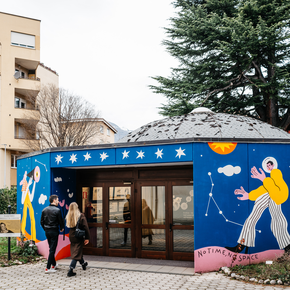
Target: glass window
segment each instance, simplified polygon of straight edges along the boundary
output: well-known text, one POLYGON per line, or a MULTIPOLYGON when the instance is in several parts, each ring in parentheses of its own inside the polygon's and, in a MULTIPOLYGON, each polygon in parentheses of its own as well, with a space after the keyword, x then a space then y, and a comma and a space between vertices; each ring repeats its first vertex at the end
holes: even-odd
POLYGON ((129 228, 110 228, 109 231, 109 246, 110 248, 121 249, 119 248, 126 249, 130 249, 131 247, 131 229, 129 228))
POLYGON ((17 159, 18 155, 11 154, 11 168, 17 168, 17 159))
POLYGON ((189 252, 193 253, 194 251, 194 231, 192 230, 174 230, 173 233, 173 251, 178 252, 189 252))
POLYGON ((173 186, 173 224, 178 225, 193 225, 193 219, 194 215, 193 210, 193 187, 192 185, 190 186, 173 186))
POLYGON ((18 97, 15 97, 15 108, 26 108, 26 102, 25 100, 18 97))
POLYGON ((87 219, 88 222, 91 222, 102 223, 103 217, 103 191, 102 187, 83 187, 82 190, 82 211, 85 215, 87 219))
POLYGON ((111 129, 107 128, 107 136, 110 136, 110 130, 111 129))
POLYGON ((30 48, 34 49, 35 47, 35 37, 34 35, 30 35, 16 32, 11 32, 11 44, 16 46, 27 47, 25 48, 30 48))
POLYGON ((15 108, 20 108, 20 98, 16 97, 15 98, 15 108))
POLYGON ((100 133, 104 134, 102 133, 104 133, 104 129, 102 125, 100 125, 100 133))
POLYGON ((120 224, 131 223, 131 215, 130 211, 131 207, 131 187, 110 187, 109 190, 109 222, 112 223, 116 223, 120 224))
POLYGON ((163 186, 144 186, 141 191, 142 193, 142 224, 165 224, 165 187, 163 186))
POLYGON ((165 229, 149 229, 145 228, 147 229, 142 229, 142 250, 161 251, 165 251, 166 249, 165 229))

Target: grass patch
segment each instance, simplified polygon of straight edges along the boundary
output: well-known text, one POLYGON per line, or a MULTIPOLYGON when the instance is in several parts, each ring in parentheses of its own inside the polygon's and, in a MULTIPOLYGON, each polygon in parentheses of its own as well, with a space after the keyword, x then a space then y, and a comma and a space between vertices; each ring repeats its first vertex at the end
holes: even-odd
POLYGON ((282 256, 274 260, 272 264, 268 265, 269 264, 264 263, 245 265, 237 265, 229 269, 233 272, 233 273, 247 277, 260 279, 264 280, 268 279, 273 280, 280 280, 284 283, 290 283, 290 258, 289 253, 284 253, 282 256))

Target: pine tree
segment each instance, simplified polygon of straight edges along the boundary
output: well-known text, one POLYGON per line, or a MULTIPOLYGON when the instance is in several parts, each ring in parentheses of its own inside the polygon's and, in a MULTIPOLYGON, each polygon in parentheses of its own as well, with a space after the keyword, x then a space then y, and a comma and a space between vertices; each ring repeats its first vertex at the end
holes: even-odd
POLYGON ((169 38, 163 42, 170 54, 179 60, 179 67, 172 69, 170 78, 166 78, 161 76, 153 77, 160 84, 150 88, 156 93, 164 94, 167 99, 167 104, 162 104, 160 113, 165 116, 171 116, 189 113, 193 109, 200 106, 208 107, 216 112, 224 112, 250 116, 287 130, 290 124, 290 0, 176 0, 173 4, 177 11, 176 17, 171 18, 172 26, 165 29, 169 38))

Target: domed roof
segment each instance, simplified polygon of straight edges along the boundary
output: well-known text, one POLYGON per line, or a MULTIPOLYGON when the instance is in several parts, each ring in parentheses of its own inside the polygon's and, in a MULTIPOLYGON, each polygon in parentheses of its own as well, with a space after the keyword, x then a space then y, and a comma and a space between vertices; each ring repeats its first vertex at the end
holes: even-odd
POLYGON ((170 117, 151 122, 133 131, 119 141, 120 143, 127 142, 150 141, 158 140, 179 139, 189 138, 194 139, 210 138, 217 139, 261 139, 267 139, 271 140, 278 139, 290 140, 290 134, 289 134, 283 130, 258 120, 249 117, 222 113, 215 113, 206 108, 198 108, 186 115, 170 117))

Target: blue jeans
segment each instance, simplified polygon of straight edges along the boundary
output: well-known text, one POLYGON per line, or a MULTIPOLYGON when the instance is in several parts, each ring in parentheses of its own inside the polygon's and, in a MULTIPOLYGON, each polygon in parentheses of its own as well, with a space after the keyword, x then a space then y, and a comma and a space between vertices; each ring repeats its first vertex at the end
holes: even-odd
MULTIPOLYGON (((76 267, 77 261, 78 260, 72 259, 70 266, 70 268, 74 269, 76 267)), ((79 262, 81 265, 85 262, 84 261, 83 256, 79 262)))
POLYGON ((55 257, 55 253, 58 242, 58 240, 59 232, 53 231, 46 231, 45 233, 49 246, 49 254, 47 264, 47 269, 50 269, 51 265, 54 266, 56 265, 55 257))

